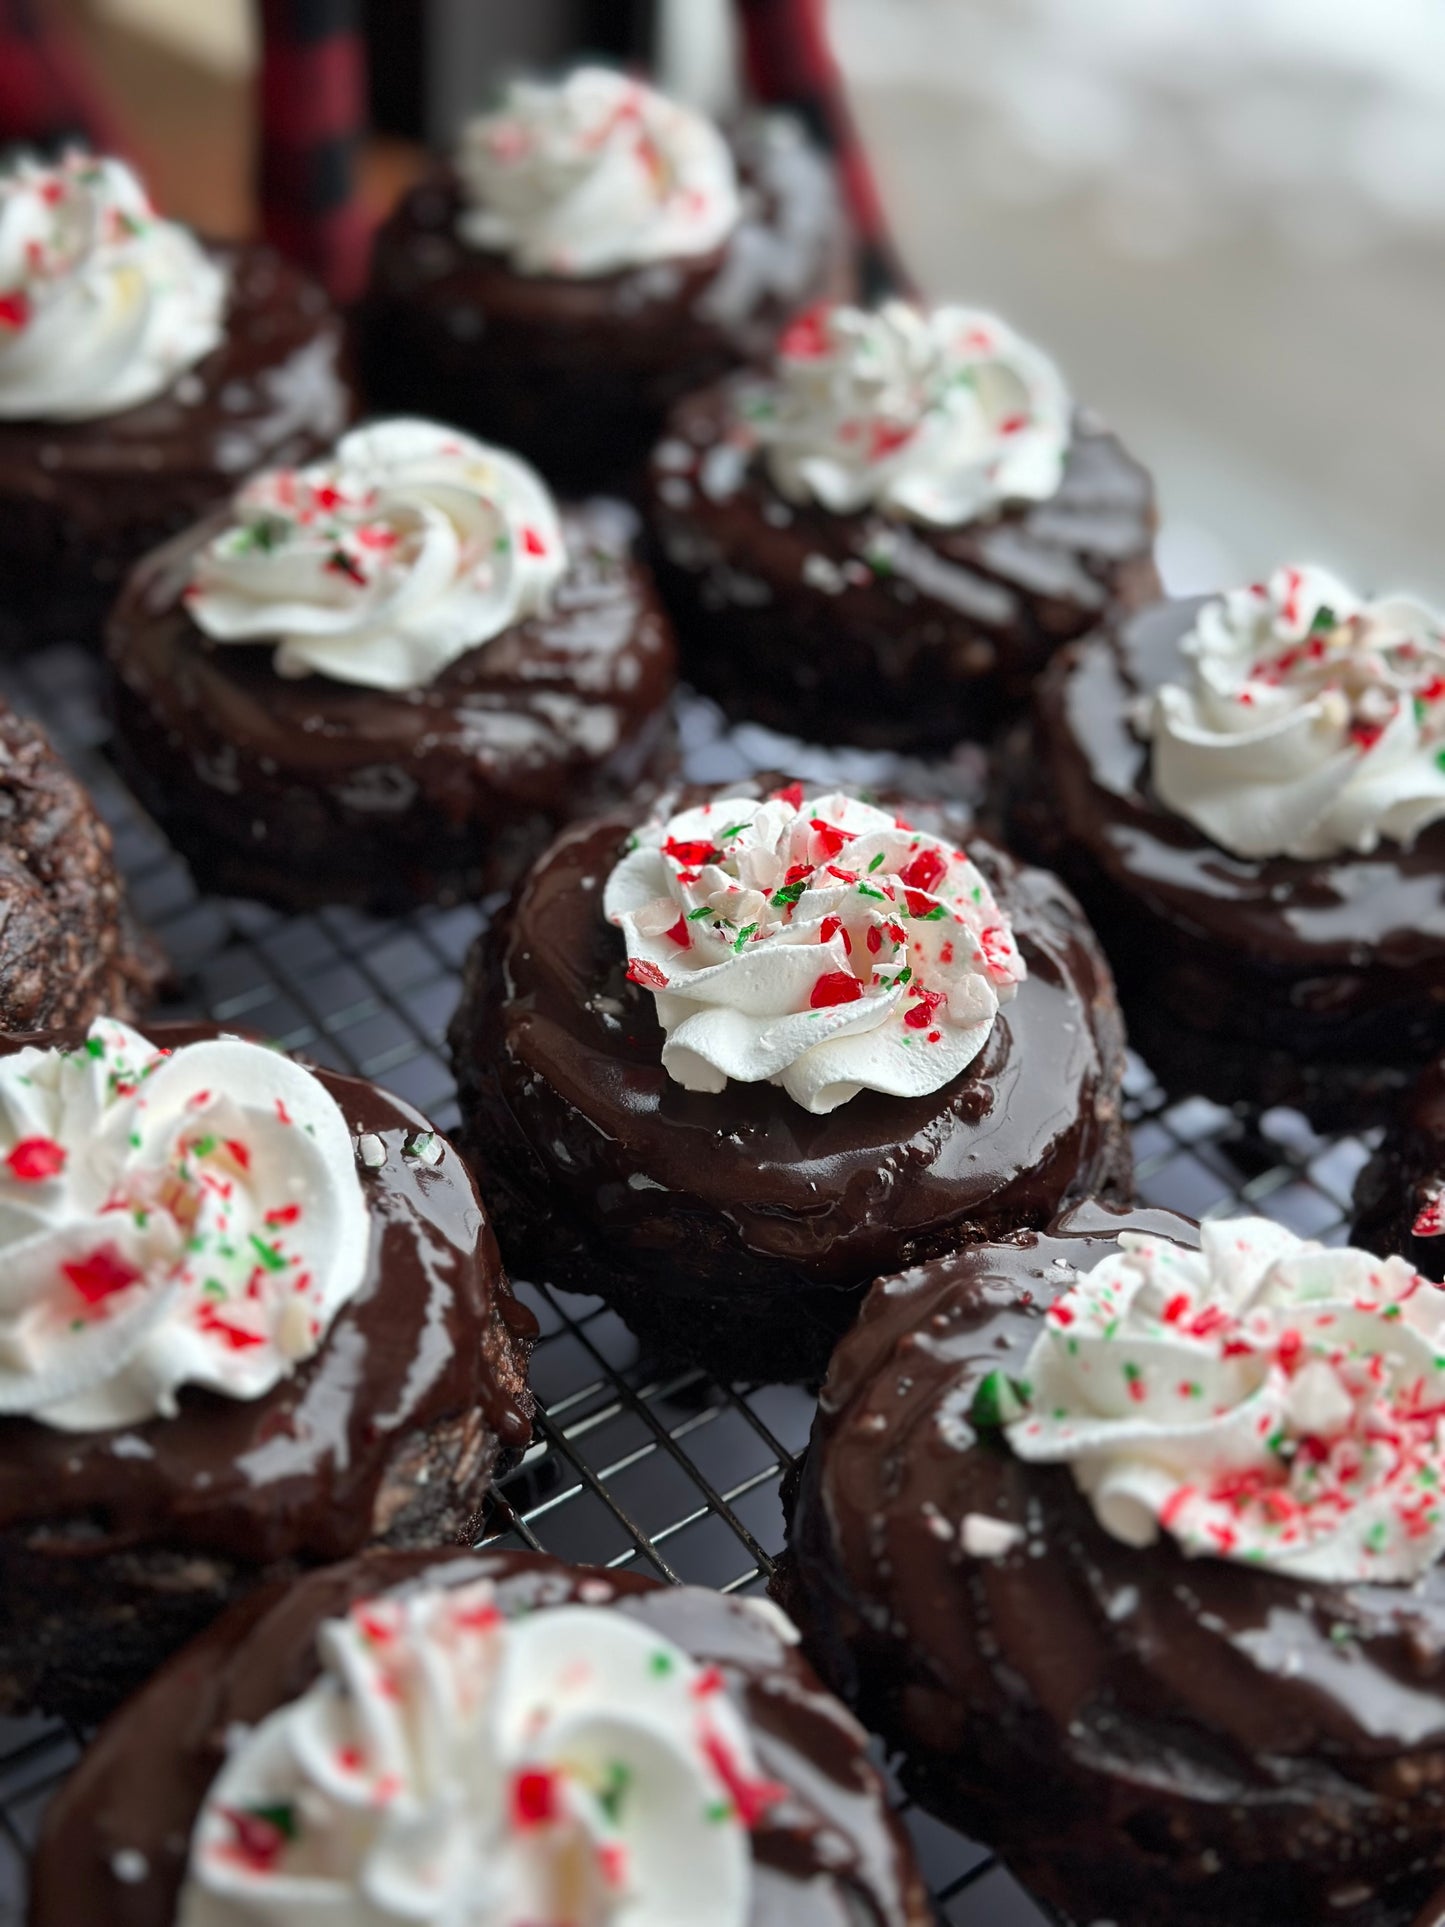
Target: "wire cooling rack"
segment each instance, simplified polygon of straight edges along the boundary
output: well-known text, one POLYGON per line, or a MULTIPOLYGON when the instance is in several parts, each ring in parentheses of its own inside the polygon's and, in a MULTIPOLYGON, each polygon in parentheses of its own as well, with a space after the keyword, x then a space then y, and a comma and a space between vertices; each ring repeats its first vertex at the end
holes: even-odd
MULTIPOLYGON (((720 1384, 699 1370, 660 1370, 603 1303, 518 1283, 542 1323, 531 1376, 540 1406, 536 1442, 499 1491, 488 1541, 734 1592, 761 1591, 784 1541, 779 1486, 807 1441, 813 1402, 800 1388, 720 1384)), ((112 827, 136 911, 166 946, 185 991, 175 1016, 199 1015, 262 1033, 325 1064, 383 1082, 449 1128, 457 1120, 444 1040, 467 947, 487 916, 485 904, 380 920, 341 909, 294 917, 203 893, 117 781, 105 759, 95 664, 78 650, 56 649, 8 666, 0 681, 20 710, 38 717, 91 789, 112 827)), ((1200 1098, 1168 1105, 1144 1066, 1131 1058, 1127 1097, 1141 1198, 1195 1215, 1264 1211, 1300 1234, 1333 1240, 1343 1232, 1352 1184, 1369 1146, 1358 1138, 1321 1139, 1286 1111, 1248 1122, 1200 1098)), ((80 1735, 49 1720, 0 1721, 0 1924, 23 1919, 26 1859, 47 1801, 79 1753, 80 1735)), ((942 1921, 958 1927, 1042 1927, 1047 1918, 984 1849, 904 1806, 942 1921)), ((729 730, 711 705, 689 697, 680 713, 688 771, 698 781, 724 781, 752 769, 787 767, 807 780, 866 783, 885 774, 879 757, 806 748, 750 726, 729 730)))

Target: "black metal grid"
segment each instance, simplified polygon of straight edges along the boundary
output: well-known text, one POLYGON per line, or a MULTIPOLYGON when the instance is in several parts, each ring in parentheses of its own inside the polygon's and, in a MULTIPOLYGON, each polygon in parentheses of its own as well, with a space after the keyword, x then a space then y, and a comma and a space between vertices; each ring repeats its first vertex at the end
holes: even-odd
MULTIPOLYGON (((730 1591, 761 1591, 784 1539, 778 1487, 806 1441, 813 1402, 800 1388, 719 1384, 699 1370, 658 1370, 602 1302, 519 1285, 543 1326, 531 1373, 541 1407, 536 1443, 503 1485, 490 1541, 730 1591)), ((202 893, 105 763, 95 667, 79 650, 57 649, 12 666, 3 679, 18 706, 46 724, 111 821, 136 910, 165 945, 185 985, 187 1002, 177 1010, 256 1030, 331 1066, 380 1080, 450 1128, 456 1111, 444 1040, 466 948, 486 917, 486 906, 426 911, 384 921, 340 909, 295 918, 202 893)), ((1275 1112, 1249 1125, 1203 1098, 1168 1105, 1143 1065, 1131 1059, 1128 1094, 1141 1198, 1195 1215, 1258 1209, 1302 1234, 1334 1240, 1343 1232, 1351 1188, 1368 1146, 1358 1138, 1320 1139, 1293 1113, 1275 1112)), ((26 1858, 47 1799, 78 1755, 80 1736, 49 1720, 0 1721, 0 1923, 22 1919, 26 1858)), ((904 1808, 943 1920, 959 1927, 1042 1927, 1045 1917, 987 1852, 925 1816, 904 1808)), ((725 781, 750 769, 786 766, 808 779, 867 782, 884 768, 877 757, 804 748, 751 726, 728 731, 709 704, 688 699, 681 714, 689 771, 699 781, 725 781)))

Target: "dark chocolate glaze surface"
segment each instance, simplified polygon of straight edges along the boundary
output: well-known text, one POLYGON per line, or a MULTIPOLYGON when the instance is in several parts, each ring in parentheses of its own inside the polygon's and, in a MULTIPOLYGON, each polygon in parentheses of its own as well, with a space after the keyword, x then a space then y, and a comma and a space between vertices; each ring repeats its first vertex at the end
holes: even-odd
MULTIPOLYGON (((434 1168, 403 1154, 403 1144, 430 1125, 410 1105, 359 1079, 316 1069, 355 1132, 377 1133, 388 1153, 383 1167, 360 1172, 372 1219, 372 1255, 363 1288, 337 1315, 319 1351, 263 1398, 237 1401, 195 1386, 181 1390, 178 1415, 102 1432, 64 1432, 23 1417, 0 1418, 0 1576, 14 1560, 52 1558, 70 1567, 126 1549, 158 1547, 218 1552, 246 1562, 338 1558, 360 1550, 385 1523, 376 1519, 378 1495, 394 1456, 407 1438, 444 1418, 476 1408, 503 1449, 518 1450, 531 1436, 524 1361, 536 1321, 510 1295, 490 1225, 468 1172, 450 1145, 434 1168)), ((145 1032, 161 1048, 223 1034, 216 1026, 153 1024, 145 1032)))
POLYGON ((1385 843, 1369 857, 1350 854, 1316 862, 1235 858, 1159 803, 1149 780, 1150 749, 1129 720, 1138 700, 1186 672, 1179 645, 1201 606, 1197 600, 1160 604, 1067 650, 1037 685, 1034 735, 1014 747, 1012 824, 1020 846, 1058 868, 1082 898, 1118 973, 1127 1011, 1155 1068, 1165 1075, 1171 1045, 1207 1033, 1188 1058, 1188 1073, 1207 1077, 1212 1058, 1223 1097, 1325 1104, 1344 1089, 1356 1103, 1350 1124, 1368 1123, 1383 1098, 1445 1041, 1445 825, 1432 826, 1408 849, 1385 843))
POLYGON ((313 1574, 288 1590, 276 1588, 234 1611, 178 1656, 107 1727, 50 1810, 35 1866, 30 1927, 75 1927, 84 1920, 114 1927, 172 1927, 190 1830, 223 1755, 225 1733, 235 1722, 253 1723, 306 1690, 318 1671, 313 1645, 318 1627, 361 1598, 422 1583, 458 1586, 489 1577, 505 1614, 570 1603, 616 1607, 724 1673, 728 1693, 751 1728, 762 1771, 790 1789, 754 1831, 753 1927, 923 1927, 933 1918, 904 1837, 887 1810, 882 1782, 865 1754, 866 1737, 828 1694, 774 1622, 746 1602, 695 1589, 668 1589, 638 1575, 578 1568, 529 1554, 483 1553, 467 1555, 377 1554, 313 1574), (115 1878, 112 1856, 126 1849, 144 1856, 145 1873, 132 1883, 115 1878))
POLYGON ((969 1422, 974 1392, 990 1369, 1020 1370, 1051 1301, 1114 1248, 1124 1226, 1193 1244, 1195 1227, 1170 1213, 1084 1204, 1045 1230, 977 1246, 877 1283, 829 1369, 791 1523, 792 1566, 785 1585, 824 1677, 907 1756, 912 1785, 929 1808, 996 1844, 1024 1880, 1081 1922, 1292 1927, 1322 1921, 1404 1927, 1445 1864, 1445 1576, 1437 1566, 1418 1587, 1314 1586, 1212 1558, 1187 1559, 1166 1539, 1140 1552, 1105 1534, 1066 1467, 1027 1465, 969 1422), (959 1526, 971 1512, 1023 1526, 1027 1539, 997 1560, 965 1555, 959 1526))
POLYGON ((363 360, 372 405, 449 419, 526 454, 565 492, 635 488, 666 409, 677 397, 767 350, 791 313, 822 295, 845 299, 853 290, 847 231, 829 164, 805 142, 768 135, 759 127, 738 137, 747 203, 743 220, 725 244, 710 254, 579 279, 515 273, 504 256, 472 248, 456 235, 462 192, 451 166, 442 164, 404 199, 377 236, 370 291, 360 316, 363 360))
POLYGON ((423 689, 395 694, 316 675, 283 679, 272 667, 274 644, 214 644, 194 625, 182 601, 194 556, 226 519, 223 509, 146 559, 134 572, 109 622, 116 760, 133 788, 211 890, 224 889, 296 907, 351 900, 379 908, 480 893, 508 881, 570 814, 627 796, 670 760, 674 642, 649 577, 631 555, 635 518, 622 504, 598 500, 563 514, 570 564, 548 613, 527 619, 456 660, 423 689))
POLYGON ((64 638, 98 642, 100 617, 131 562, 165 537, 194 520, 259 466, 304 462, 331 445, 355 412, 343 325, 316 284, 265 246, 217 248, 232 275, 225 341, 161 395, 119 414, 79 422, 0 422, 0 587, 4 591, 3 637, 8 647, 64 638))
POLYGON ((1430 1062, 1400 1107, 1379 1148, 1361 1172, 1355 1188, 1353 1242, 1382 1255, 1401 1254, 1424 1276, 1436 1281, 1445 1276, 1445 1235, 1415 1236, 1412 1228, 1423 1209, 1445 1193, 1445 1056, 1430 1062))
POLYGON ((24 1032, 89 1021, 101 1014, 132 1018, 148 1001, 163 967, 158 949, 134 930, 113 853, 111 835, 86 791, 67 769, 40 728, 0 701, 0 1032, 24 1032))
MULTIPOLYGON (((755 1323, 759 1370, 786 1377, 794 1349, 820 1371, 830 1336, 849 1319, 861 1287, 880 1272, 986 1233, 1049 1219, 1065 1200, 1128 1181, 1128 1153, 1118 1106, 1123 1042, 1107 969, 1074 903, 1050 876, 1023 868, 978 838, 967 844, 1011 918, 1030 973, 970 1070, 936 1094, 910 1101, 864 1091, 825 1117, 807 1113, 776 1086, 731 1084, 719 1095, 685 1091, 660 1063, 662 1037, 651 994, 626 980, 622 939, 602 915, 602 889, 638 816, 629 812, 575 828, 553 845, 472 956, 452 1037, 469 1148, 479 1162, 509 1265, 580 1289, 622 1291, 630 1319, 653 1314, 685 1344, 695 1316, 713 1314, 741 1340, 755 1323)), ((776 785, 768 778, 725 786, 711 794, 765 794, 776 785)), ((697 1330, 691 1343, 727 1348, 727 1332, 697 1330)), ((932 828, 937 813, 907 805, 909 820, 932 828)))
POLYGON ((1156 518, 1152 480, 1111 433, 1080 414, 1060 488, 1049 501, 1011 506, 986 519, 950 529, 926 528, 869 511, 840 517, 811 502, 791 504, 773 486, 763 459, 729 437, 741 377, 685 399, 673 410, 649 471, 648 511, 663 587, 677 618, 687 674, 731 711, 804 736, 890 746, 950 745, 961 737, 981 738, 1024 699, 1033 678, 1060 644, 1094 626, 1111 606, 1136 607, 1160 593, 1151 549, 1156 518))

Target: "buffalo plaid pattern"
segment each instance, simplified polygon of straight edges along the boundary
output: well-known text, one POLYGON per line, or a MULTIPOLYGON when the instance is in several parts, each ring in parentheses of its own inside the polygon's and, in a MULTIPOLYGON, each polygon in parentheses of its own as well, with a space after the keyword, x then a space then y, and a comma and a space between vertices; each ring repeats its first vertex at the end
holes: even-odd
MULTIPOLYGON (((368 226, 357 196, 357 149, 366 124, 366 63, 359 0, 259 0, 263 34, 260 89, 259 193, 265 234, 283 251, 315 272, 339 300, 359 293, 367 268, 368 226)), ((795 111, 834 159, 858 237, 862 280, 870 296, 907 288, 870 167, 847 101, 826 28, 826 0, 737 0, 748 81, 758 100, 795 111)), ((112 150, 123 147, 99 94, 45 0, 0 0, 0 140, 47 144, 75 136, 112 150)))

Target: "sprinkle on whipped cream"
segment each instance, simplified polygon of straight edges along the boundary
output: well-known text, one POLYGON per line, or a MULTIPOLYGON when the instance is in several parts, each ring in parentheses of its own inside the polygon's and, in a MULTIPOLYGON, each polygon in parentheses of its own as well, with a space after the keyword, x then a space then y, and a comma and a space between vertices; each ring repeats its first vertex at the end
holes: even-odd
POLYGON ((604 913, 624 933, 630 980, 653 993, 665 1038, 661 1060, 670 1076, 690 1090, 720 1092, 729 1080, 778 1083, 808 1111, 829 1112, 864 1089, 912 1097, 939 1090, 973 1063, 991 1033, 999 1005, 1013 996, 1027 972, 1007 917, 980 871, 960 849, 891 813, 837 792, 808 796, 797 784, 766 799, 728 797, 646 823, 606 882, 604 913))
POLYGON ((370 1217, 356 1172, 350 1133, 336 1102, 314 1075, 275 1051, 229 1036, 162 1052, 123 1023, 100 1018, 77 1050, 29 1047, 0 1058, 0 1409, 67 1430, 97 1430, 175 1414, 180 1388, 193 1384, 239 1400, 263 1396, 319 1348, 336 1313, 362 1287, 370 1248, 370 1217))
POLYGON ((178 1918, 182 1927, 282 1927, 340 1919, 430 1927, 517 1927, 566 1922, 568 1927, 741 1927, 752 1917, 751 1832, 788 1792, 760 1772, 749 1731, 718 1668, 704 1666, 639 1620, 608 1606, 548 1605, 508 1621, 486 1580, 448 1589, 434 1585, 362 1601, 320 1631, 321 1677, 299 1697, 240 1736, 208 1793, 195 1827, 178 1918))
POLYGON ((305 468, 265 471, 246 484, 233 503, 233 520, 198 554, 185 601, 192 619, 211 640, 225 644, 276 641, 275 668, 283 676, 317 675, 395 693, 426 686, 457 658, 528 617, 546 611, 568 564, 557 507, 537 473, 521 459, 448 427, 409 417, 378 420, 343 437, 332 458, 305 468))
POLYGON ((519 273, 581 279, 711 253, 724 243, 740 219, 741 201, 735 165, 726 139, 706 117, 626 75, 605 68, 582 67, 556 83, 524 79, 511 83, 498 110, 474 119, 464 130, 455 162, 468 202, 458 224, 462 239, 475 247, 504 254, 519 273))
POLYGON ((821 305, 796 318, 780 340, 773 376, 740 388, 735 435, 762 450, 774 485, 791 502, 815 501, 834 514, 849 515, 870 507, 889 515, 939 527, 957 526, 988 516, 1010 501, 1046 500, 1058 491, 1071 436, 1072 405, 1061 375, 1047 356, 991 313, 955 305, 929 309, 892 300, 874 311, 846 305, 821 305))
POLYGON ((228 277, 186 229, 157 215, 140 181, 123 161, 72 152, 55 164, 26 156, 0 170, 0 419, 65 421, 115 415, 156 397, 221 343, 228 277))
POLYGON ((1028 1461, 1067 1463, 1105 1531, 1129 1545, 1146 1546, 1166 1531, 1186 1553, 1230 1559, 1325 1583, 1414 1582, 1445 1553, 1445 1290, 1416 1273, 1405 1259, 1320 1247, 1262 1218, 1203 1223, 1199 1253, 1154 1236, 1124 1232, 1119 1253, 1105 1258, 1053 1303, 1015 1391, 1023 1406, 1002 1428, 1014 1452, 1028 1461))
POLYGON ((1349 852, 1368 854, 1383 841, 1406 845, 1445 814, 1445 617, 1401 595, 1367 603, 1322 568, 1287 566, 1263 582, 1207 602, 1181 646, 1193 672, 1186 682, 1164 684, 1140 720, 1152 743, 1152 781, 1162 801, 1222 847, 1240 857, 1315 860, 1349 852))

